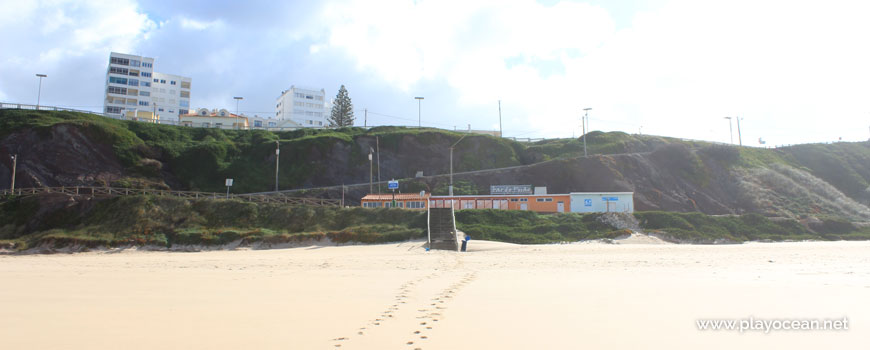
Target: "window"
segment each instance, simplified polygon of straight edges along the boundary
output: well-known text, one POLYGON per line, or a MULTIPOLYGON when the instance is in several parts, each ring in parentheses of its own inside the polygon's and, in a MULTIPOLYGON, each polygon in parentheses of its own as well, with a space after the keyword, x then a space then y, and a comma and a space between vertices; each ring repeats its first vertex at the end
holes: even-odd
POLYGON ((300 93, 295 93, 294 96, 298 98, 304 98, 305 96, 304 94, 300 93))
POLYGON ((139 94, 141 96, 150 96, 150 92, 148 91, 140 91, 139 94))
POLYGON ((140 101, 138 102, 139 106, 149 106, 149 102, 145 101, 140 101))
POLYGON ((125 88, 117 87, 113 86, 109 86, 107 90, 108 93, 119 94, 123 94, 124 96, 127 92, 127 89, 125 88))
POLYGON ((105 113, 118 114, 120 114, 123 109, 124 108, 119 107, 109 106, 107 106, 105 110, 105 113))
POLYGON ((379 202, 364 202, 363 205, 363 207, 368 208, 377 208, 381 207, 381 203, 379 202))
POLYGON ((187 89, 191 89, 190 88, 191 83, 189 82, 182 81, 181 84, 181 88, 187 89))
POLYGON ((215 128, 220 128, 222 127, 222 123, 215 123, 215 128))
POLYGON ((136 79, 128 79, 128 80, 127 84, 131 86, 139 86, 139 81, 136 79))
POLYGON ((112 83, 120 84, 125 85, 127 84, 127 79, 125 78, 109 77, 109 82, 112 83))
POLYGON ((164 112, 164 109, 163 108, 159 108, 158 111, 160 112, 164 112))
POLYGON ((138 60, 130 60, 130 66, 137 67, 141 66, 140 65, 140 61, 138 60))
POLYGON ((323 124, 323 122, 319 121, 318 120, 318 125, 322 126, 323 124))
POLYGON ((262 127, 263 125, 262 121, 256 120, 254 122, 254 127, 262 127))
POLYGON ((160 79, 160 83, 163 84, 167 83, 166 82, 166 80, 164 79, 160 79))
POLYGON ((189 110, 185 109, 179 109, 179 115, 184 115, 189 114, 189 110))
POLYGON ((180 93, 180 97, 185 98, 189 98, 190 96, 190 91, 186 91, 182 90, 180 93))
POLYGON ((277 125, 277 123, 275 122, 268 122, 268 126, 271 127, 276 127, 277 125))
POLYGON ((539 202, 552 202, 553 200, 553 198, 536 198, 536 201, 539 202))
POLYGON ((520 200, 518 201, 522 202, 526 202, 529 200, 526 198, 520 198, 520 200))
MULTIPOLYGON (((152 67, 152 63, 142 62, 142 67, 152 68, 150 67, 152 67)), ((150 77, 150 72, 149 75, 150 77)))
POLYGON ((515 198, 511 198, 510 201, 512 202, 516 202, 519 200, 515 198))
POLYGON ((411 201, 407 203, 407 208, 414 209, 421 209, 425 207, 424 204, 424 202, 420 201, 411 201))
POLYGON ((474 201, 469 200, 467 201, 463 201, 465 210, 466 209, 473 209, 474 207, 474 201))
POLYGON ((141 81, 140 84, 140 86, 150 87, 151 85, 151 83, 146 81, 141 81))
POLYGON ((122 65, 129 65, 130 61, 128 59, 116 57, 111 57, 110 59, 110 63, 122 65))
POLYGON ((134 71, 130 71, 128 75, 131 76, 139 77, 137 76, 139 76, 139 72, 134 71))
POLYGON ((203 128, 208 128, 210 127, 210 123, 206 122, 204 122, 201 124, 203 128))
POLYGON ((126 102, 127 105, 135 105, 133 106, 137 105, 137 100, 133 99, 128 99, 126 102))
MULTIPOLYGON (((384 205, 384 207, 388 208, 392 207, 392 203, 390 202, 385 202, 384 205)), ((399 208, 403 208, 403 202, 397 202, 395 207, 399 208)))
POLYGON ((153 79, 154 84, 155 83, 158 83, 159 81, 159 79, 155 79, 157 78, 153 79))
POLYGON ((168 112, 170 113, 174 113, 175 111, 171 109, 169 109, 168 112))
POLYGON ((170 85, 176 85, 176 81, 170 81, 170 85))
POLYGON ((112 73, 124 75, 127 75, 129 71, 128 70, 127 68, 111 67, 110 66, 109 72, 112 73))
POLYGON ((141 76, 144 77, 151 77, 152 75, 152 73, 148 72, 141 72, 141 76))

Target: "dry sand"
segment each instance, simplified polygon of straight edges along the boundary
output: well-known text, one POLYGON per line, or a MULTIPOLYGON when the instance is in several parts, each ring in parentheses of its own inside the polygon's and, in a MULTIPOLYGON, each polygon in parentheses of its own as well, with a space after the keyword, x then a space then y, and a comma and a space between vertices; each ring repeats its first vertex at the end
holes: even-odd
POLYGON ((420 242, 370 246, 313 247, 273 250, 184 253, 134 251, 0 257, 0 348, 9 349, 477 349, 675 348, 768 349, 778 348, 837 349, 865 348, 870 342, 870 242, 753 243, 740 245, 710 246, 659 244, 651 237, 634 237, 619 244, 599 243, 529 246, 471 240, 469 253, 422 250, 420 242), (765 319, 849 317, 849 331, 712 332, 696 330, 697 318, 744 318, 752 316, 765 319))

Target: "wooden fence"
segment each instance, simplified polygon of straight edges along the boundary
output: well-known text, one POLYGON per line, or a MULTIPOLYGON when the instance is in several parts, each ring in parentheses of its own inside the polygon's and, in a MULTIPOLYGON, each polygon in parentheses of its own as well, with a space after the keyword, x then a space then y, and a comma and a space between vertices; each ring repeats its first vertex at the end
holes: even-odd
POLYGON ((138 189, 103 187, 89 187, 78 186, 74 187, 50 187, 24 188, 12 190, 8 189, 0 190, 0 196, 28 196, 51 193, 59 193, 71 195, 104 196, 154 195, 196 199, 234 199, 262 203, 276 203, 299 206, 303 205, 308 206, 339 207, 343 203, 338 199, 304 198, 287 196, 281 193, 239 194, 230 194, 210 192, 180 191, 153 189, 138 189))

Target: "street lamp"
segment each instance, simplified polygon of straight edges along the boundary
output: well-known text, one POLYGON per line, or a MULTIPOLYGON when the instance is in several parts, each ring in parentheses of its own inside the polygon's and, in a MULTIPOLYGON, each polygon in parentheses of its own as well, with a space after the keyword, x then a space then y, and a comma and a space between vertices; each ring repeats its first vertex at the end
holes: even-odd
POLYGON ((724 117, 724 119, 728 119, 729 121, 730 143, 733 145, 733 132, 732 121, 732 117, 724 117))
POLYGON ((14 195, 15 183, 15 176, 16 172, 18 155, 17 154, 15 155, 11 155, 10 157, 13 162, 12 176, 11 183, 11 191, 14 195))
POLYGON ((43 74, 36 74, 36 75, 39 79, 38 98, 37 105, 36 109, 39 110, 40 101, 41 95, 41 84, 42 78, 47 77, 47 75, 43 74))
POLYGON ((583 118, 583 137, 584 153, 584 157, 588 157, 587 150, 586 141, 588 122, 588 111, 592 109, 593 108, 584 108, 585 114, 583 118))
MULTIPOLYGON (((457 142, 452 145, 451 145, 449 149, 450 153, 449 160, 450 158, 450 165, 449 188, 449 196, 453 197, 453 151, 456 145, 464 139, 470 132, 470 123, 468 126, 468 132, 460 138, 457 142)), ((451 206, 452 204, 452 198, 451 200, 451 206)))
POLYGON ((734 118, 737 120, 738 133, 738 137, 739 145, 742 146, 742 136, 740 124, 740 121, 742 118, 738 116, 738 117, 734 118))
POLYGON ((276 140, 276 148, 275 152, 276 156, 275 180, 275 192, 278 192, 278 185, 279 163, 279 159, 280 151, 279 146, 280 144, 278 140, 276 140))
POLYGON ((416 100, 418 100, 418 127, 421 127, 421 101, 425 98, 423 97, 415 97, 416 100))
POLYGON ((232 97, 236 100, 237 104, 237 112, 236 114, 238 117, 239 113, 239 101, 243 99, 243 97, 232 97))
POLYGON ((370 152, 368 155, 368 159, 370 162, 370 189, 369 194, 373 193, 373 154, 374 150, 370 147, 370 152))

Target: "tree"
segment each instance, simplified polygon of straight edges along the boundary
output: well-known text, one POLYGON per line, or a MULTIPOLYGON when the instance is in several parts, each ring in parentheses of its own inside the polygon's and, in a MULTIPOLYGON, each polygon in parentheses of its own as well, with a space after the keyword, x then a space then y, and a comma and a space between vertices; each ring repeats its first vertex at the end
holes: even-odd
POLYGON ((329 118, 330 126, 339 126, 337 127, 353 126, 354 122, 353 108, 351 100, 344 85, 342 84, 334 101, 330 117, 329 118))

